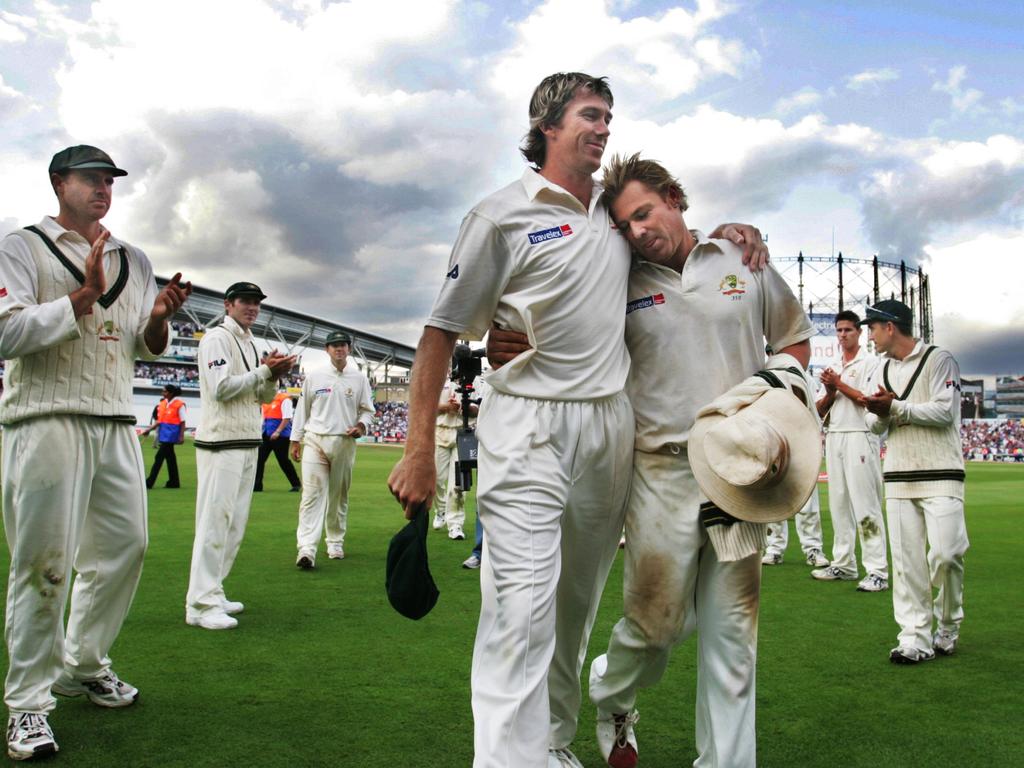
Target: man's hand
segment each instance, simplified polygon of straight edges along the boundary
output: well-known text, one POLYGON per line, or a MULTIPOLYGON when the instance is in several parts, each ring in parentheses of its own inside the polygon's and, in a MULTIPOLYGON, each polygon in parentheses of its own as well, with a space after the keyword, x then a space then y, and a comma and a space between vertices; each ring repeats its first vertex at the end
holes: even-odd
POLYGON ((106 290, 106 279, 104 271, 103 258, 105 246, 110 236, 109 231, 101 227, 100 234, 93 243, 85 262, 84 279, 82 286, 69 294, 73 309, 76 318, 92 313, 92 306, 106 290))
POLYGON ((829 392, 834 394, 837 391, 840 377, 840 375, 830 368, 825 368, 820 375, 820 380, 829 392))
POLYGON ((891 409, 891 405, 895 398, 895 394, 886 390, 880 385, 878 390, 874 395, 864 396, 857 401, 869 411, 880 417, 885 418, 889 416, 891 409))
POLYGON ((162 322, 170 320, 177 311, 185 302, 192 291, 192 282, 181 283, 182 274, 178 272, 173 276, 156 297, 150 317, 152 322, 162 322))
POLYGON ((762 271, 768 263, 770 256, 767 245, 763 241, 761 231, 752 225, 737 223, 720 224, 709 236, 714 239, 727 239, 743 248, 742 262, 753 272, 762 271))
POLYGON ((346 431, 345 435, 350 437, 357 438, 365 435, 366 433, 365 427, 361 421, 354 426, 346 431))
POLYGON ((429 507, 433 500, 436 478, 436 468, 433 455, 407 455, 395 465, 388 479, 388 487, 403 508, 406 519, 411 520, 421 505, 429 507))
POLYGON ((294 355, 288 356, 281 356, 276 349, 272 349, 262 361, 271 371, 273 378, 279 378, 283 375, 289 372, 294 365, 296 358, 294 355))
POLYGON ((302 443, 297 441, 290 441, 290 456, 293 461, 300 462, 302 455, 302 443))
POLYGON ((502 329, 493 324, 488 332, 486 349, 488 361, 492 369, 497 369, 509 362, 519 355, 531 349, 526 335, 520 332, 502 329))

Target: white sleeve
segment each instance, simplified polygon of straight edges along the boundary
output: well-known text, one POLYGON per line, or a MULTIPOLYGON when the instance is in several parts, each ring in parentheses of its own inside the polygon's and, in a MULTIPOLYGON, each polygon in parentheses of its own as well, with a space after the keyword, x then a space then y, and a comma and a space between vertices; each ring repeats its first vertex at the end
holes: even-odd
POLYGON ((946 350, 935 350, 930 373, 927 379, 921 378, 916 386, 928 386, 928 402, 913 404, 905 401, 893 400, 891 419, 900 425, 909 424, 934 427, 944 427, 957 423, 960 406, 960 374, 958 365, 952 355, 946 350))
POLYGON ((790 287, 774 267, 770 264, 759 274, 763 300, 763 326, 765 338, 772 349, 777 352, 791 345, 810 339, 814 334, 813 326, 790 287))
POLYGON ((357 421, 363 424, 367 435, 368 435, 373 424, 375 413, 375 409, 372 397, 372 390, 368 380, 364 375, 362 378, 362 394, 358 409, 359 413, 357 421))
POLYGON ((0 244, 0 358, 11 359, 42 351, 63 342, 80 338, 81 332, 76 320, 70 298, 66 296, 40 304, 36 300, 38 286, 35 261, 21 235, 10 234, 0 244))
POLYGON ((142 276, 145 283, 145 292, 140 307, 140 312, 135 335, 136 357, 145 360, 155 360, 162 356, 169 348, 176 333, 168 321, 167 328, 167 341, 163 349, 154 352, 149 349, 145 341, 145 330, 150 318, 158 291, 151 264, 143 252, 139 249, 124 243, 119 243, 119 247, 124 247, 126 251, 133 254, 135 263, 142 272, 142 276))
POLYGON ((473 340, 481 340, 492 323, 495 312, 513 271, 512 254, 497 224, 472 210, 464 219, 450 258, 447 276, 436 300, 427 324, 473 340))
POLYGON ((310 400, 309 395, 311 376, 307 375, 303 382, 300 393, 297 406, 294 411, 294 416, 292 421, 290 441, 301 442, 304 432, 304 426, 308 419, 309 411, 309 404, 310 400))
POLYGON ((292 419, 294 415, 294 408, 290 397, 285 397, 281 403, 282 419, 292 419))
POLYGON ((205 371, 207 380, 211 385, 211 393, 214 399, 223 402, 232 400, 245 395, 262 395, 266 385, 272 382, 272 373, 266 365, 259 365, 256 369, 233 375, 229 373, 235 341, 228 330, 216 331, 206 333, 198 346, 198 361, 200 369, 205 371))

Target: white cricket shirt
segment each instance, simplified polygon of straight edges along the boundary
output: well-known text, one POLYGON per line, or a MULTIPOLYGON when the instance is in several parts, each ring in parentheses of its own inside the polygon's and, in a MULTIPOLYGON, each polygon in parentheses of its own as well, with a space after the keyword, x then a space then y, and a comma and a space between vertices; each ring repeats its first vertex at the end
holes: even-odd
POLYGON ((368 434, 372 425, 375 412, 370 384, 366 376, 357 370, 337 371, 333 366, 328 369, 311 373, 305 378, 292 424, 291 441, 300 442, 305 431, 322 435, 342 435, 358 423, 363 423, 368 434))
POLYGON ((614 395, 623 389, 630 363, 623 339, 624 320, 621 310, 625 300, 630 261, 628 244, 613 228, 608 213, 599 202, 601 188, 596 183, 588 211, 572 194, 528 168, 522 178, 485 199, 470 211, 464 219, 451 256, 448 274, 426 324, 474 339, 482 338, 494 319, 501 327, 526 333, 532 349, 485 377, 489 385, 500 392, 517 396, 556 400, 590 400, 614 395))
MULTIPOLYGON (((829 432, 868 432, 865 421, 865 409, 838 392, 829 413, 829 432)), ((840 378, 844 383, 865 394, 872 394, 868 390, 868 384, 880 362, 879 358, 867 352, 865 347, 861 345, 855 358, 848 363, 844 363, 840 372, 840 378)))
POLYGON ((632 361, 627 390, 636 417, 636 450, 652 452, 672 443, 684 450, 698 409, 764 367, 766 339, 775 351, 814 336, 813 327, 785 280, 771 266, 755 274, 742 264, 741 250, 727 240, 708 240, 701 232, 694 232, 698 242, 684 263, 682 272, 637 258, 630 273, 626 317, 626 339, 632 361))

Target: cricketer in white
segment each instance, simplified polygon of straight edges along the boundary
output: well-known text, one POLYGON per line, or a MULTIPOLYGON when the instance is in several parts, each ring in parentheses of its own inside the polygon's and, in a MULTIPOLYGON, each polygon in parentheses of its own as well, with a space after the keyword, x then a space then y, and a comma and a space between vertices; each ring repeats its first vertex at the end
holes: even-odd
POLYGON ((492 322, 526 334, 532 349, 487 377, 491 391, 480 408, 478 509, 485 533, 481 582, 482 602, 472 668, 475 768, 536 768, 580 765, 568 747, 576 732, 581 693, 579 677, 600 596, 621 535, 632 453, 633 414, 623 390, 630 361, 624 345, 624 307, 630 261, 627 244, 613 230, 592 175, 599 168, 611 121, 612 95, 605 80, 580 73, 559 73, 542 80, 530 102, 531 129, 523 154, 538 167, 477 205, 465 218, 452 253, 448 275, 419 344, 412 379, 409 437, 404 457, 389 477, 389 487, 410 518, 431 500, 435 487, 434 434, 437 404, 456 339, 481 339, 492 322))
POLYGON ((191 291, 191 284, 181 284, 179 273, 158 293, 150 263, 141 250, 113 237, 100 223, 111 205, 114 177, 127 175, 100 149, 81 145, 57 152, 50 164, 50 180, 59 203, 59 215, 8 235, 0 245, 0 357, 8 360, 0 416, 4 428, 2 458, 4 524, 11 556, 7 598, 5 639, 10 660, 4 699, 10 711, 7 735, 9 757, 21 760, 54 753, 58 748, 46 717, 56 704, 50 690, 68 696, 87 695, 93 703, 109 708, 131 705, 139 692, 114 674, 108 654, 127 614, 138 583, 147 542, 147 503, 144 466, 132 415, 132 383, 135 357, 154 360, 169 347, 171 333, 167 323, 191 291), (62 623, 73 571, 75 575, 66 633, 62 623))

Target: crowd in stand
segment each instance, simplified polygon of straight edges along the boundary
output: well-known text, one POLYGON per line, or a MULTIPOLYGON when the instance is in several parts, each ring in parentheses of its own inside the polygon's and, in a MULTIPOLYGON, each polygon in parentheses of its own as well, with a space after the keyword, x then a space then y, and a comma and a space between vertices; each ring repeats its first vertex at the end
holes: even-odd
POLYGON ((170 323, 177 336, 182 337, 191 337, 195 336, 197 328, 195 324, 191 322, 183 322, 174 320, 170 323))
POLYGON ((136 361, 135 366, 135 378, 148 379, 156 383, 174 383, 184 387, 198 387, 199 371, 195 366, 161 364, 136 361))
POLYGON ((994 421, 969 420, 962 423, 961 434, 964 457, 969 460, 990 460, 1024 462, 1024 422, 1020 420, 994 421))
POLYGON ((370 433, 382 442, 404 442, 408 428, 408 403, 390 402, 376 402, 376 410, 375 425, 370 433))

